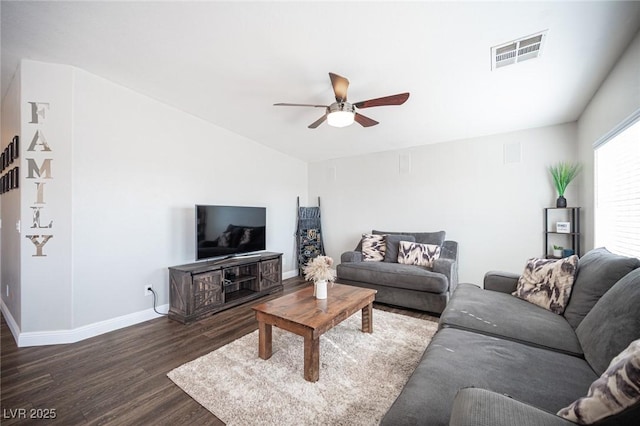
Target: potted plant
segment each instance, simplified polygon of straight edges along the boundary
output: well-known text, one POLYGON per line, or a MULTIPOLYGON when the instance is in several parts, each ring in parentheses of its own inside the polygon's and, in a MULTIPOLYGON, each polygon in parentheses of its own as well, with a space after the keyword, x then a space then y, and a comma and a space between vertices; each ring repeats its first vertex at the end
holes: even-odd
POLYGON ((559 162, 558 164, 548 167, 552 176, 554 185, 558 193, 558 198, 556 202, 556 207, 563 208, 567 206, 567 202, 564 196, 565 191, 568 185, 579 173, 581 169, 581 165, 579 163, 559 162))
POLYGON ((562 258, 563 252, 563 247, 561 246, 553 245, 553 256, 558 258, 562 258))

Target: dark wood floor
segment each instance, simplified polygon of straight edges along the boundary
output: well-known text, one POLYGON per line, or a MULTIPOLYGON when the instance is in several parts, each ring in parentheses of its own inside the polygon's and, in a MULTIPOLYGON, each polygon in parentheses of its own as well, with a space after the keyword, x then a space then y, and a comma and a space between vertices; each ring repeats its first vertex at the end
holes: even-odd
MULTIPOLYGON (((1 320, 1 354, 0 421, 1 425, 32 424, 33 420, 18 419, 15 415, 46 414, 55 411, 56 419, 42 420, 37 424, 82 425, 86 424, 149 425, 219 425, 224 424, 176 386, 166 375, 172 369, 200 357, 258 328, 251 307, 254 302, 227 310, 189 325, 184 325, 163 317, 105 334, 73 344, 18 348, 3 316, 1 320)), ((433 318, 424 313, 398 309, 376 304, 376 308, 422 318, 433 318)), ((304 283, 299 277, 284 281, 286 293, 297 290, 304 283)), ((278 293, 259 300, 267 300, 283 295, 278 293)))

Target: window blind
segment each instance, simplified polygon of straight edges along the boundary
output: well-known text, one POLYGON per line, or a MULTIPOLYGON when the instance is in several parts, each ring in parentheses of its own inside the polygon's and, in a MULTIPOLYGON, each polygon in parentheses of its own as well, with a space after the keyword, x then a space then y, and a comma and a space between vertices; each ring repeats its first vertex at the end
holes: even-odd
POLYGON ((623 130, 617 133, 610 139, 598 145, 595 150, 595 247, 603 246, 612 252, 628 256, 640 258, 640 120, 636 120, 623 130))

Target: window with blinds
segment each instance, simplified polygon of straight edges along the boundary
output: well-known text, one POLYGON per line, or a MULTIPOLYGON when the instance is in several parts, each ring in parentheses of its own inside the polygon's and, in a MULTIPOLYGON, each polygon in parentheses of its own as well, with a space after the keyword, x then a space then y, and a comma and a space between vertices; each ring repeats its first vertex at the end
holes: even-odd
POLYGON ((612 252, 628 256, 640 258, 640 118, 636 117, 631 124, 625 126, 613 136, 602 141, 595 148, 595 247, 603 246, 612 252))

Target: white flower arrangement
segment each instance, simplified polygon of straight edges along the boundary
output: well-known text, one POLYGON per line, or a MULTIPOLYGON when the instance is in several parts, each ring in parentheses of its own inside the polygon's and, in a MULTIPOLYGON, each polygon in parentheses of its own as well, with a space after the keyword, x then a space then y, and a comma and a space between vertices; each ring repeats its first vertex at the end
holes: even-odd
POLYGON ((331 268, 333 265, 333 258, 326 256, 317 256, 317 257, 308 262, 306 266, 303 267, 303 271, 305 275, 305 280, 314 282, 324 280, 331 282, 335 281, 336 277, 336 270, 331 268))

